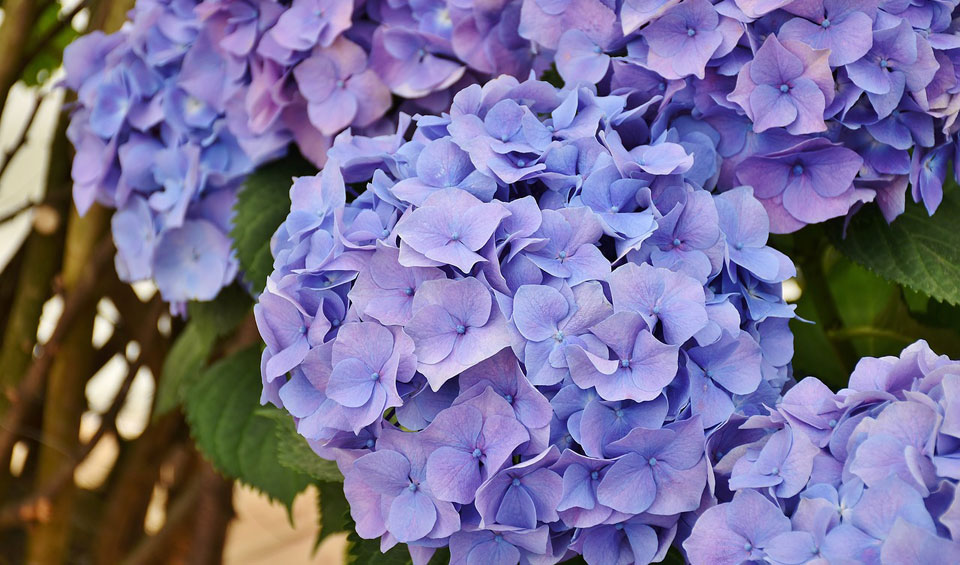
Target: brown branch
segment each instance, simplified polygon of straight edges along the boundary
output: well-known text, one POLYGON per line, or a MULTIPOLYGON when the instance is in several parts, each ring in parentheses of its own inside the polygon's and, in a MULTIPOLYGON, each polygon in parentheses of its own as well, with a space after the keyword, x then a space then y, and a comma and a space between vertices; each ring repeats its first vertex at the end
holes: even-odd
POLYGON ((4 15, 3 21, 0 25, 0 63, 0 113, 4 108, 10 89, 19 79, 22 67, 20 62, 38 13, 32 0, 5 0, 2 4, 4 15))
POLYGON ((52 335, 48 341, 43 345, 26 372, 12 399, 12 405, 0 425, 0 455, 9 452, 16 441, 20 425, 32 406, 41 398, 47 373, 63 341, 79 314, 83 312, 95 298, 94 293, 101 270, 108 264, 113 252, 113 243, 108 237, 100 243, 87 272, 80 279, 74 289, 65 296, 63 310, 52 335))
MULTIPOLYGON (((42 93, 36 96, 34 105, 25 122, 18 136, 12 145, 2 153, 2 162, 0 162, 0 178, 1 178, 18 151, 25 145, 30 130, 37 116, 46 95, 42 93)), ((1 222, 6 220, 0 220, 1 222)))
POLYGON ((44 522, 49 516, 50 501, 65 487, 72 482, 75 470, 90 454, 103 438, 116 432, 116 420, 126 400, 135 377, 141 365, 139 361, 131 364, 119 389, 107 411, 102 415, 100 425, 94 434, 78 451, 72 458, 71 464, 61 467, 51 479, 25 500, 0 507, 0 529, 26 522, 44 522))

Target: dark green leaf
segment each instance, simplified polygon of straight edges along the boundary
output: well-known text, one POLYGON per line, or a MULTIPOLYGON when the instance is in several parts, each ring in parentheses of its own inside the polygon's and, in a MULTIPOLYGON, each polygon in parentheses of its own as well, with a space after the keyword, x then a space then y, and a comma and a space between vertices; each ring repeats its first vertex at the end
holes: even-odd
POLYGON ((264 288, 266 279, 272 270, 272 258, 269 248, 270 239, 289 211, 290 207, 289 191, 293 177, 314 174, 317 168, 295 152, 291 155, 261 167, 248 176, 238 196, 231 234, 245 279, 257 293, 264 288))
POLYGON ((183 395, 183 391, 195 381, 205 365, 215 341, 215 336, 208 334, 203 334, 196 325, 188 323, 176 339, 168 353, 163 366, 162 375, 157 387, 154 414, 155 419, 180 405, 183 395))
POLYGON ((317 485, 319 497, 318 501, 320 518, 319 523, 319 529, 314 547, 318 547, 329 535, 353 529, 353 525, 349 515, 349 506, 344 495, 342 483, 330 482, 324 482, 317 485))
POLYGON ((316 481, 342 483, 343 477, 335 462, 323 459, 312 450, 304 437, 297 433, 292 416, 282 411, 271 407, 260 409, 258 413, 275 421, 275 431, 278 453, 278 460, 281 465, 310 477, 316 481))
POLYGON ((255 345, 221 360, 211 366, 187 391, 184 404, 186 416, 196 445, 203 455, 222 473, 250 485, 289 507, 297 494, 306 488, 310 481, 309 477, 280 465, 276 434, 276 420, 259 412, 261 386, 259 370, 259 346, 255 345))
POLYGON ((183 393, 196 379, 205 366, 217 339, 225 336, 235 329, 249 313, 252 306, 252 298, 238 285, 233 285, 222 290, 215 300, 207 302, 193 302, 188 305, 189 321, 174 343, 166 358, 156 394, 154 417, 159 417, 178 406, 183 401, 183 393))
POLYGON ((223 337, 230 333, 244 320, 251 310, 253 303, 251 296, 242 288, 237 283, 221 290, 217 297, 213 301, 203 302, 191 302, 188 306, 189 319, 190 323, 198 326, 198 330, 204 335, 211 335, 215 337, 223 337))
POLYGON ((405 544, 399 544, 388 550, 385 554, 380 552, 380 539, 370 540, 360 538, 352 527, 348 536, 347 565, 408 565, 412 562, 405 544))
POLYGON ((930 217, 921 205, 908 204, 905 212, 888 226, 876 206, 869 206, 854 215, 850 222, 845 239, 841 237, 839 221, 833 225, 832 236, 838 248, 850 258, 886 279, 896 282, 950 304, 960 304, 960 231, 957 227, 957 219, 960 215, 960 188, 952 183, 944 187, 944 200, 935 215, 930 217))

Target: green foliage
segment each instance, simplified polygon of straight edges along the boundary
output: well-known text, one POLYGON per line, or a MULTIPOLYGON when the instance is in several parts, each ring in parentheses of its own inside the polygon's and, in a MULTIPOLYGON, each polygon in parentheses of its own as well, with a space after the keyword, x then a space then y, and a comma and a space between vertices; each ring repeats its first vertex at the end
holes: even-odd
POLYGON ((227 335, 236 328, 249 313, 252 306, 252 299, 243 289, 235 284, 222 290, 215 300, 208 302, 193 302, 188 305, 189 320, 169 351, 163 367, 162 377, 159 381, 155 399, 154 419, 181 405, 185 391, 198 377, 204 368, 218 339, 227 335))
POLYGON ((310 478, 306 475, 278 464, 277 420, 261 413, 258 408, 261 389, 259 370, 259 346, 252 346, 212 364, 186 392, 184 405, 186 416, 196 445, 203 455, 222 473, 256 488, 289 508, 295 496, 309 485, 310 478))
POLYGON ((315 549, 330 535, 347 531, 353 527, 349 512, 349 506, 344 495, 342 483, 330 482, 324 482, 317 485, 319 497, 318 501, 319 507, 319 528, 315 544, 315 549))
POLYGON ((51 37, 33 59, 26 65, 20 79, 28 86, 35 86, 45 81, 50 75, 53 70, 60 66, 64 48, 72 42, 79 34, 67 21, 63 24, 59 23, 59 14, 61 7, 60 2, 49 2, 37 19, 26 45, 26 52, 33 52, 42 40, 50 34, 59 24, 63 27, 51 37))
POLYGON ((794 257, 801 272, 800 281, 803 292, 797 304, 797 315, 813 324, 796 319, 790 323, 795 338, 794 375, 798 380, 810 375, 816 376, 835 389, 844 387, 857 359, 866 356, 898 355, 903 348, 918 339, 926 339, 936 352, 952 355, 960 354, 960 308, 941 302, 922 293, 909 290, 852 261, 824 240, 817 240, 818 226, 810 226, 792 237, 779 236, 773 243, 780 249, 794 257), (832 328, 825 323, 830 319, 835 320, 832 328), (845 347, 852 355, 844 356, 845 347), (823 300, 826 293, 831 300, 823 300))
POLYGON ((343 477, 335 462, 322 459, 310 448, 305 438, 297 433, 292 417, 288 414, 272 407, 258 409, 258 414, 271 418, 276 423, 275 433, 278 450, 278 460, 280 464, 294 471, 308 476, 315 481, 322 482, 343 483, 343 477))
POLYGON ((285 218, 290 208, 289 191, 293 177, 314 174, 317 168, 293 150, 289 156, 261 167, 248 176, 238 196, 231 234, 245 280, 250 284, 255 292, 260 292, 264 288, 266 280, 272 270, 273 260, 269 246, 272 235, 285 218))
POLYGON ((398 544, 385 553, 380 553, 380 539, 368 540, 359 537, 356 533, 351 522, 348 538, 347 558, 346 563, 350 565, 410 565, 412 561, 404 544, 398 544))
POLYGON ((557 88, 563 88, 564 82, 557 69, 555 63, 552 63, 550 67, 544 71, 540 79, 541 80, 546 82, 557 88))
POLYGON ((936 214, 930 218, 922 206, 910 203, 904 213, 888 226, 876 206, 869 206, 854 215, 848 227, 846 237, 842 236, 840 223, 835 223, 831 235, 836 246, 848 257, 884 278, 953 305, 960 305, 960 230, 956 221, 960 214, 960 188, 950 182, 944 189, 944 200, 936 214))

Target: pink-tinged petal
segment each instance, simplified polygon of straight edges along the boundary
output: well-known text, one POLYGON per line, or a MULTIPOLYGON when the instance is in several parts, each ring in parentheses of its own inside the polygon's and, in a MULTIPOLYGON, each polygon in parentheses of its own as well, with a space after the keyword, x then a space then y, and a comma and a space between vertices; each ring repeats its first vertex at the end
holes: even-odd
POLYGON ((703 491, 706 485, 708 471, 705 459, 701 459, 700 463, 688 469, 678 470, 673 468, 666 464, 658 464, 653 467, 653 478, 657 485, 657 496, 646 511, 653 514, 664 515, 672 515, 694 510, 699 507, 703 491))
POLYGON ((308 104, 307 111, 311 122, 323 135, 334 135, 352 123, 357 114, 358 108, 358 102, 356 96, 347 89, 336 87, 326 99, 320 102, 312 102, 308 104))
POLYGON ((692 533, 683 543, 683 547, 692 563, 701 563, 715 565, 738 565, 750 559, 750 552, 744 549, 746 538, 731 530, 727 523, 727 514, 728 503, 709 508, 696 520, 692 533))
POLYGON ((819 87, 811 80, 804 78, 799 78, 794 80, 789 93, 796 107, 796 120, 787 127, 790 133, 797 135, 826 131, 827 127, 823 119, 825 104, 825 98, 819 87))

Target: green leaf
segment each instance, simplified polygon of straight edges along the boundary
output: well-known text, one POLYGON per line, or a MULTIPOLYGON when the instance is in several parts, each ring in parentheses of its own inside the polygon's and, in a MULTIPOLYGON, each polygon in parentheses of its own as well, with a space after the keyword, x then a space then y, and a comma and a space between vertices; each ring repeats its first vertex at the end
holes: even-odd
POLYGON ((238 285, 233 285, 222 290, 215 300, 207 302, 191 302, 188 306, 189 320, 184 329, 175 341, 167 355, 155 397, 154 419, 181 405, 184 392, 197 378, 205 366, 218 339, 227 335, 237 327, 249 313, 253 303, 251 297, 238 285))
POLYGON ((405 544, 398 544, 385 553, 380 552, 380 539, 369 540, 361 538, 356 534, 355 530, 352 526, 348 536, 347 557, 346 564, 351 565, 409 565, 412 561, 405 544))
POLYGON ((292 417, 288 414, 275 408, 268 407, 259 409, 258 413, 275 421, 275 432, 278 451, 278 463, 292 470, 306 475, 318 482, 326 482, 343 483, 343 476, 335 462, 323 459, 312 450, 304 437, 297 433, 292 417))
POLYGON ((353 525, 349 515, 349 506, 345 497, 342 483, 328 482, 322 482, 317 485, 319 495, 318 500, 320 518, 319 523, 319 529, 315 543, 315 550, 329 535, 348 531, 353 525))
POLYGON ((930 218, 922 206, 909 203, 905 212, 888 226, 876 206, 868 206, 853 216, 848 227, 846 237, 842 237, 840 221, 834 223, 831 236, 837 246, 844 254, 882 277, 954 305, 960 304, 960 231, 957 227, 957 219, 960 215, 960 188, 951 182, 944 189, 944 200, 935 215, 930 218))
POLYGON ((236 328, 246 317, 252 309, 253 301, 249 293, 237 284, 235 284, 221 290, 217 297, 213 301, 203 302, 191 302, 188 306, 189 322, 198 326, 198 330, 205 336, 224 337, 236 328))
POLYGON ((278 464, 279 453, 276 438, 276 420, 259 412, 261 385, 259 370, 259 346, 255 345, 216 362, 187 390, 184 406, 187 420, 196 445, 203 455, 223 474, 246 483, 285 505, 289 509, 296 495, 307 487, 310 481, 308 476, 278 464))
POLYGON ((257 293, 264 288, 266 280, 272 270, 273 261, 269 247, 271 237, 285 218, 290 208, 289 192, 293 177, 314 174, 317 168, 297 153, 293 152, 286 157, 261 167, 248 176, 238 196, 231 234, 245 279, 257 293))
POLYGON ((183 397, 183 391, 195 381, 204 367, 209 356, 215 340, 215 336, 208 334, 203 334, 197 325, 188 323, 174 342, 166 357, 157 389, 153 417, 157 418, 180 405, 183 397))

